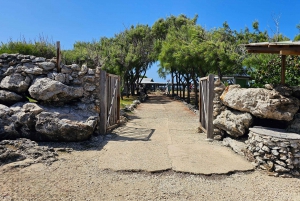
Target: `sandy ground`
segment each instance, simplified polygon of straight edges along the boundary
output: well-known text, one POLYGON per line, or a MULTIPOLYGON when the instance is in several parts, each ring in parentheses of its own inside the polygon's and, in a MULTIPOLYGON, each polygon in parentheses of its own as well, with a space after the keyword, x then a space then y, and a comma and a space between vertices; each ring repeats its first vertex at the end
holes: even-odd
MULTIPOLYGON (((208 145, 203 134, 194 134, 194 121, 184 128, 179 123, 185 114, 196 119, 197 117, 182 108, 182 103, 178 101, 170 101, 166 98, 161 98, 160 103, 150 97, 149 101, 139 106, 132 116, 132 120, 125 127, 117 129, 105 140, 99 139, 89 143, 47 143, 55 148, 67 146, 74 149, 71 153, 59 152, 59 160, 49 166, 39 163, 23 168, 5 166, 0 168, 0 200, 281 200, 300 200, 300 180, 296 178, 281 178, 268 176, 265 172, 254 170, 235 170, 217 174, 213 172, 207 174, 183 173, 182 168, 192 165, 199 159, 188 151, 189 155, 179 154, 182 158, 178 159, 178 146, 180 145, 182 149, 180 153, 186 153, 185 149, 189 146, 189 151, 195 147, 195 143, 213 147, 222 146, 216 142, 208 145), (138 151, 149 147, 149 153, 157 153, 150 155, 138 151), (172 119, 177 121, 169 121, 167 129, 163 119, 172 119), (145 113, 146 108, 152 108, 153 114, 145 113), (142 122, 147 119, 147 126, 142 122), (159 110, 166 111, 161 115, 159 110), (182 132, 186 129, 192 132, 182 132), (140 135, 131 130, 137 130, 140 135), (158 110, 153 109, 154 105, 158 110)), ((207 165, 203 161, 203 168, 207 165)), ((209 167, 203 170, 207 171, 209 167)))

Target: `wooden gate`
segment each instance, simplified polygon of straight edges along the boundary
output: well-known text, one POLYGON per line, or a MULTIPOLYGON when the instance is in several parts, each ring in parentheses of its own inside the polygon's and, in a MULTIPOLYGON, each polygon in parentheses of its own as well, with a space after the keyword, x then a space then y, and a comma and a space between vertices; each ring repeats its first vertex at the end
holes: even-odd
POLYGON ((116 75, 106 73, 105 71, 101 70, 100 77, 101 75, 100 92, 101 99, 100 112, 100 131, 101 135, 106 133, 108 129, 110 129, 114 127, 118 124, 120 116, 120 77, 116 75))
POLYGON ((214 75, 209 75, 209 76, 202 78, 200 78, 199 83, 199 113, 200 119, 199 117, 200 124, 199 128, 207 134, 207 139, 209 140, 213 140, 213 108, 214 88, 214 75))

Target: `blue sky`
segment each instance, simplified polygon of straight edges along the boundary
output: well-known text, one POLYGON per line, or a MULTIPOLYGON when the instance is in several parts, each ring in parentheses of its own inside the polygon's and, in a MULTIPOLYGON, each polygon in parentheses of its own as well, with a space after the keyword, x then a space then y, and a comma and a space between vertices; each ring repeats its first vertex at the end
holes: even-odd
MULTIPOLYGON (((99 40, 100 36, 113 37, 115 33, 119 33, 132 25, 141 24, 147 24, 151 26, 160 18, 165 18, 171 15, 176 15, 184 14, 191 18, 198 14, 198 21, 197 23, 208 30, 222 25, 225 20, 232 29, 239 30, 247 27, 251 28, 251 25, 254 20, 259 20, 261 30, 268 30, 270 34, 276 28, 272 18, 280 16, 279 20, 280 24, 280 32, 292 39, 299 33, 295 26, 300 23, 300 0, 172 0, 153 0, 149 1, 137 0, 112 0, 108 1, 98 0, 15 0, 14 1, 2 0, 1 4, 0 19, 1 23, 0 42, 6 42, 10 39, 17 40, 24 38, 33 40, 38 39, 40 35, 47 37, 51 42, 60 41, 62 49, 71 49, 76 41, 86 41, 99 40)), ((146 75, 154 79, 154 81, 163 81, 157 75, 157 66, 153 65, 146 75)))

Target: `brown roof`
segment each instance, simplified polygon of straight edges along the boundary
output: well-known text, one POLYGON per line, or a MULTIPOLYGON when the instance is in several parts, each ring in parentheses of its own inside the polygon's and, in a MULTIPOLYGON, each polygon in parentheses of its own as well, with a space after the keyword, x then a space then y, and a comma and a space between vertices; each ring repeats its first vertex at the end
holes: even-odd
POLYGON ((254 43, 246 44, 245 46, 249 54, 250 53, 267 53, 285 55, 300 55, 300 41, 292 42, 294 41, 283 41, 281 42, 270 42, 254 43))

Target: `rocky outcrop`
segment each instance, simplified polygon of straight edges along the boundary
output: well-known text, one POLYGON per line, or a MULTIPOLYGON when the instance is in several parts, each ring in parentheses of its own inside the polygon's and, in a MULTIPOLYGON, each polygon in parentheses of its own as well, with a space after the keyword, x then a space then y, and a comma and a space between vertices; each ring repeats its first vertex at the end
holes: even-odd
POLYGON ((71 100, 82 97, 83 95, 83 88, 81 87, 71 87, 64 84, 58 81, 53 80, 48 78, 39 78, 34 81, 34 82, 30 87, 28 91, 31 96, 32 97, 37 100, 49 101, 53 101, 68 102, 71 100))
POLYGON ((0 141, 0 166, 2 166, 11 163, 18 163, 11 165, 20 166, 27 166, 34 163, 43 163, 48 164, 48 165, 57 160, 58 153, 57 155, 56 151, 52 148, 49 148, 45 146, 40 146, 35 142, 28 139, 24 139, 12 140, 6 140, 0 141))
POLYGON ((13 92, 2 90, 0 90, 0 104, 2 104, 11 105, 20 101, 24 98, 23 97, 13 92))
POLYGON ((251 115, 249 113, 245 113, 237 111, 224 110, 213 122, 213 125, 218 128, 222 130, 226 131, 226 133, 235 138, 242 136, 246 133, 251 125, 253 120, 251 115))
POLYGON ((79 107, 72 106, 67 106, 63 108, 47 107, 45 106, 41 107, 34 103, 20 103, 10 108, 0 104, 0 140, 5 139, 27 138, 42 141, 80 141, 88 139, 93 133, 97 123, 98 118, 96 113, 92 114, 88 113, 85 111, 81 111, 79 107))
POLYGON ((80 141, 89 138, 93 133, 100 134, 100 107, 104 97, 100 97, 101 83, 100 73, 102 73, 101 68, 92 69, 85 65, 71 64, 73 65, 66 65, 60 64, 60 73, 56 67, 57 63, 55 58, 49 59, 30 55, 14 54, 0 54, 0 105, 0 125, 0 140, 5 139, 27 138, 39 141, 45 140, 50 141, 80 141))
POLYGON ((27 76, 25 76, 19 73, 14 73, 14 74, 7 76, 1 80, 0 87, 1 88, 9 90, 15 92, 19 93, 26 92, 30 85, 31 79, 27 76))
POLYGON ((15 128, 14 126, 14 122, 12 121, 11 116, 13 113, 13 111, 8 107, 4 105, 0 104, 0 140, 5 139, 9 139, 9 137, 15 138, 19 137, 18 133, 15 128))
POLYGON ((229 147, 235 152, 240 155, 244 156, 245 154, 246 147, 247 147, 245 143, 240 141, 238 141, 234 139, 232 139, 228 137, 227 137, 223 139, 222 144, 225 146, 229 147))
POLYGON ((80 141, 88 139, 92 134, 94 130, 97 123, 97 117, 93 116, 89 117, 85 120, 75 118, 77 117, 73 114, 55 113, 47 112, 43 112, 37 115, 37 119, 35 127, 36 131, 40 134, 43 139, 54 141, 80 141))
POLYGON ((241 88, 237 85, 232 85, 227 87, 223 93, 221 97, 222 102, 227 106, 233 109, 245 112, 248 112, 255 116, 262 118, 267 118, 272 119, 289 121, 293 119, 293 117, 299 108, 299 100, 293 97, 285 97, 275 90, 271 90, 260 88, 248 88, 250 89, 241 88))

